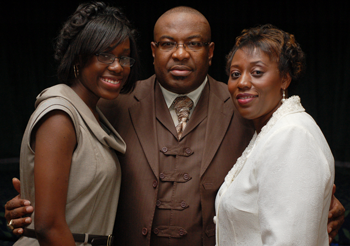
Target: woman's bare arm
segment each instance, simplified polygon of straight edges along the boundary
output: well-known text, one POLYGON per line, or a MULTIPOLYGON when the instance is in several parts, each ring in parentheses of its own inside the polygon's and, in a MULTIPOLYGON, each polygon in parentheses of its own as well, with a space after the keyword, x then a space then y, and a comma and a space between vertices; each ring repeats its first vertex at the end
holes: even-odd
POLYGON ((65 219, 65 214, 68 186, 70 169, 73 152, 76 145, 76 135, 73 124, 69 116, 62 111, 56 110, 49 113, 44 117, 40 121, 34 130, 32 134, 33 139, 31 148, 35 149, 35 164, 34 169, 35 191, 35 229, 40 245, 76 245, 65 219))

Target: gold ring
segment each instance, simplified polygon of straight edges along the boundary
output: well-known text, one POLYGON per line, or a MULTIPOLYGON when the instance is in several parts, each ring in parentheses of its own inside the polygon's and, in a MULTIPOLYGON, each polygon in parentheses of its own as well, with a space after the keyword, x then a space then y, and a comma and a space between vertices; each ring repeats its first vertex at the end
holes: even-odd
POLYGON ((107 246, 111 246, 112 244, 112 240, 113 236, 112 235, 108 235, 107 244, 107 246))
POLYGON ((13 220, 9 220, 11 221, 8 223, 7 222, 7 227, 12 230, 14 230, 15 229, 13 225, 13 220))

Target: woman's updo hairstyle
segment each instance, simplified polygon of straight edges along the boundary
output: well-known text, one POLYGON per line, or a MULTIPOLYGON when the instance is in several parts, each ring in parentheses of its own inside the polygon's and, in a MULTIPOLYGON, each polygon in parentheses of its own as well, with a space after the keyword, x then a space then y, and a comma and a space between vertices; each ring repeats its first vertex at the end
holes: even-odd
MULTIPOLYGON (((245 48, 252 51, 256 48, 260 49, 268 55, 269 55, 270 59, 277 62, 281 76, 290 75, 293 81, 298 80, 304 72, 305 64, 305 55, 300 46, 296 41, 294 35, 277 28, 270 24, 260 26, 243 30, 240 36, 237 37, 234 47, 226 57, 227 61, 226 68, 227 75, 229 73, 232 60, 237 50, 240 49, 245 48)), ((295 86, 295 82, 290 84, 289 89, 295 86)))
POLYGON ((132 68, 127 81, 123 87, 120 93, 127 93, 133 90, 137 79, 140 65, 135 38, 136 32, 132 27, 130 22, 118 8, 108 6, 102 2, 94 2, 92 3, 86 3, 79 5, 75 12, 66 22, 61 30, 56 42, 55 53, 55 58, 59 63, 58 72, 58 79, 63 83, 70 85, 74 79, 74 75, 73 66, 75 65, 80 69, 84 67, 89 59, 97 53, 113 50, 117 46, 128 38, 130 41, 131 55, 136 61, 132 68))

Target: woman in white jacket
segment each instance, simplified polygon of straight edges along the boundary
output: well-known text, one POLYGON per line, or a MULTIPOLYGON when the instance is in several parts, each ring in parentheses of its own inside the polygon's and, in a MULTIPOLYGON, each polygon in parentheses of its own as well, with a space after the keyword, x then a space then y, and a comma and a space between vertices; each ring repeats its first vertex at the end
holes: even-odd
POLYGON ((293 35, 285 32, 271 25, 265 25, 245 30, 236 40, 235 45, 228 56, 227 70, 229 75, 228 87, 235 105, 242 116, 253 121, 256 132, 249 145, 228 174, 217 195, 216 202, 216 225, 217 245, 309 245, 320 246, 329 244, 327 229, 328 211, 331 200, 334 177, 334 159, 326 140, 313 118, 307 114, 301 104, 298 95, 286 99, 287 90, 300 76, 303 70, 305 58, 304 54, 293 35))

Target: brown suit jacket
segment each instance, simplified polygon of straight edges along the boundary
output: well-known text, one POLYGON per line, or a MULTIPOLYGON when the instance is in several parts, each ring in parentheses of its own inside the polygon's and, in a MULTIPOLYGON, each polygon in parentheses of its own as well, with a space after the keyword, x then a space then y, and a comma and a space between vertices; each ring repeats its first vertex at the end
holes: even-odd
MULTIPOLYGON (((121 95, 113 101, 100 100, 99 107, 127 144, 127 150, 125 155, 120 154, 119 158, 122 169, 122 183, 114 233, 116 237, 115 245, 150 245, 151 240, 154 217, 158 192, 159 176, 159 152, 158 139, 156 130, 157 120, 165 124, 173 125, 168 127, 172 134, 176 134, 170 114, 166 107, 164 98, 155 100, 156 77, 154 75, 146 80, 139 81, 134 92, 128 95, 121 95)), ((197 105, 186 128, 184 134, 188 134, 187 138, 195 138, 200 134, 205 134, 205 139, 203 155, 200 161, 200 180, 198 184, 200 192, 202 222, 197 228, 203 232, 201 242, 191 240, 190 234, 185 241, 179 240, 179 245, 215 245, 215 226, 213 222, 215 196, 227 173, 245 148, 252 136, 253 130, 251 125, 237 115, 233 116, 235 110, 226 84, 219 82, 208 76, 209 89, 208 93, 207 112, 205 116, 206 124, 206 130, 197 131, 198 126, 191 129, 190 122, 196 121, 196 111, 202 110, 197 105)), ((192 221, 187 221, 190 228, 192 221)), ((198 124, 203 124, 198 119, 198 124)))

